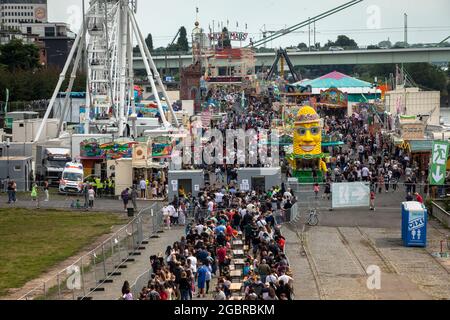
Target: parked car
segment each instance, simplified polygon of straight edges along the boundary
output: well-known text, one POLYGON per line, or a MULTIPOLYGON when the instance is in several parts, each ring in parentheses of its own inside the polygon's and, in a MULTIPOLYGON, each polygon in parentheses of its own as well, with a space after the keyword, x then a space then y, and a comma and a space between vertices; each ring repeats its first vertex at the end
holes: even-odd
POLYGON ((340 47, 338 47, 332 46, 334 47, 330 47, 329 50, 330 51, 344 51, 344 48, 340 47))

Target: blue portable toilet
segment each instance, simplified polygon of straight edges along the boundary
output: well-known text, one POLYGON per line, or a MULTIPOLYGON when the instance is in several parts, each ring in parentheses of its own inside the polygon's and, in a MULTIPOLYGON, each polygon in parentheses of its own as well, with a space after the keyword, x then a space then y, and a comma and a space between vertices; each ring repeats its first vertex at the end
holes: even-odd
POLYGON ((415 201, 409 202, 402 202, 402 238, 404 246, 410 247, 413 246, 422 247, 426 247, 427 227, 427 219, 428 217, 427 210, 424 205, 420 203, 415 201))

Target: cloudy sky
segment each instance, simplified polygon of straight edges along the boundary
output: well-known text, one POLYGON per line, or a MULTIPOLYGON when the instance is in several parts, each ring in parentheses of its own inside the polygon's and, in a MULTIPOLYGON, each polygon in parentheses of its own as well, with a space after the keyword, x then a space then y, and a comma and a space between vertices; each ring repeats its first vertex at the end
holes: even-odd
MULTIPOLYGON (((229 22, 229 29, 233 31, 245 31, 244 25, 248 25, 249 37, 257 40, 262 37, 261 30, 275 31, 298 23, 344 3, 349 0, 321 0, 311 1, 289 0, 173 0, 160 1, 150 0, 138 0, 138 10, 137 19, 144 34, 152 33, 155 47, 164 46, 171 42, 179 27, 184 25, 190 33, 196 18, 196 7, 199 7, 199 20, 203 28, 209 29, 214 19, 216 26, 219 20, 225 25, 229 22), (240 28, 235 28, 237 22, 240 28)), ((408 13, 408 43, 432 43, 439 42, 450 35, 450 0, 366 0, 354 6, 316 23, 316 41, 322 43, 335 39, 340 34, 345 34, 356 40, 359 45, 375 44, 389 38, 393 43, 403 40, 404 13, 408 13)), ((80 25, 81 0, 48 0, 50 21, 67 22, 74 26, 80 25)), ((296 45, 301 42, 308 43, 308 27, 267 44, 270 46, 283 46, 296 45)), ((313 35, 310 42, 313 44, 313 35)))

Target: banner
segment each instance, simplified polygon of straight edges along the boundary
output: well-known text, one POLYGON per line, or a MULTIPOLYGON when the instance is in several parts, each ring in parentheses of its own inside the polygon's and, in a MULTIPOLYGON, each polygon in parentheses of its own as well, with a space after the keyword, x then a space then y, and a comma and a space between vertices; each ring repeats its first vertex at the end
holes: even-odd
MULTIPOLYGON (((248 33, 240 32, 229 32, 228 35, 230 40, 233 41, 246 41, 248 37, 248 33)), ((222 32, 217 32, 215 33, 209 33, 208 36, 211 41, 213 40, 217 41, 221 39, 222 39, 222 32)))
POLYGON ((448 155, 449 144, 445 141, 435 141, 433 144, 433 148, 429 178, 430 185, 444 185, 446 176, 446 166, 448 155))
POLYGON ((370 189, 369 184, 362 182, 356 182, 352 183, 332 183, 332 208, 334 208, 366 207, 368 208, 370 203, 370 189))

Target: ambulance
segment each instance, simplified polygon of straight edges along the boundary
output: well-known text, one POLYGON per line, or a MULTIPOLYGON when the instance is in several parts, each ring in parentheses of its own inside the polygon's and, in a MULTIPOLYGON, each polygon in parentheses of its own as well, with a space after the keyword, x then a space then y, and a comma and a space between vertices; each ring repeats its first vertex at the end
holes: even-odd
POLYGON ((70 193, 77 194, 81 193, 83 189, 84 174, 83 165, 80 163, 72 162, 68 162, 65 166, 60 182, 59 187, 59 192, 65 194, 70 193))

